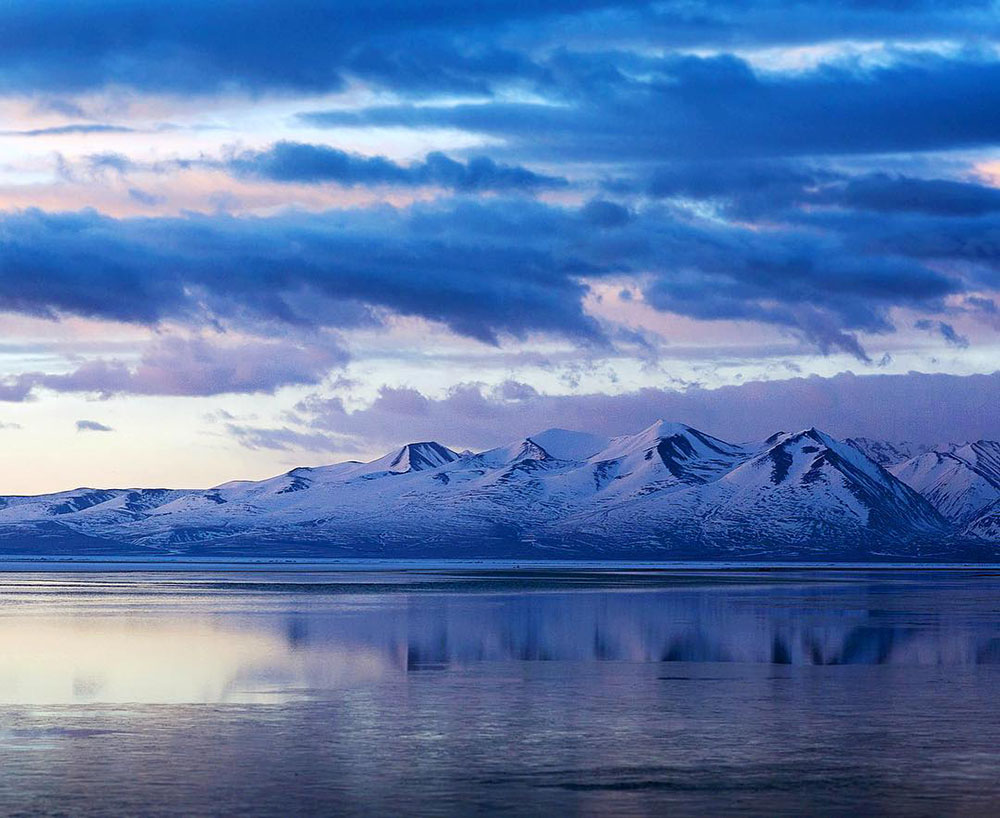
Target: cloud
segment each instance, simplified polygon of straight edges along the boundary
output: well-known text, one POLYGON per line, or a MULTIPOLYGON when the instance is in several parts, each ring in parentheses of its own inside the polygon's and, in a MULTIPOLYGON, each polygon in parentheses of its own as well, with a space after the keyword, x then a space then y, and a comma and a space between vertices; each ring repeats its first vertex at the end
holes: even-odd
POLYGON ((730 217, 755 217, 772 214, 802 203, 812 203, 818 189, 826 192, 830 183, 844 180, 844 175, 802 160, 729 158, 725 159, 657 161, 641 167, 636 178, 606 180, 605 185, 610 191, 625 194, 640 194, 656 198, 678 198, 716 202, 722 211, 730 217))
POLYGON ((473 158, 464 163, 456 161, 439 152, 429 153, 423 161, 403 166, 382 156, 368 157, 349 153, 326 146, 282 141, 263 151, 243 151, 224 164, 234 173, 277 181, 313 184, 330 182, 350 187, 358 185, 437 186, 461 192, 496 191, 530 191, 538 189, 566 187, 566 179, 537 174, 525 168, 499 164, 486 157, 473 158))
POLYGON ((974 310, 979 311, 988 315, 995 315, 1000 314, 1000 308, 993 299, 985 298, 974 296, 968 296, 965 300, 965 304, 974 310))
POLYGON ((128 127, 116 125, 93 123, 81 123, 15 131, 0 131, 3 136, 18 136, 29 137, 78 134, 104 134, 131 133, 135 130, 128 127))
POLYGON ((546 208, 532 210, 519 203, 498 202, 488 208, 436 205, 406 210, 387 208, 317 214, 290 213, 268 218, 209 216, 117 220, 90 212, 51 214, 35 210, 0 217, 0 278, 4 309, 50 317, 63 313, 152 325, 169 318, 196 324, 250 322, 258 332, 268 321, 293 326, 355 324, 371 320, 370 314, 348 307, 360 303, 444 323, 458 333, 493 343, 501 332, 521 336, 533 331, 552 332, 583 339, 600 339, 597 323, 583 312, 581 301, 587 289, 578 279, 596 268, 564 250, 516 239, 518 230, 537 235, 541 225, 529 223, 535 214, 550 223, 560 215, 546 208))
POLYGON ((902 174, 876 173, 851 173, 800 160, 726 160, 682 161, 655 164, 645 169, 640 177, 606 180, 603 186, 610 191, 622 194, 642 194, 658 198, 674 197, 713 202, 727 218, 751 219, 787 217, 791 208, 831 208, 895 214, 913 213, 934 216, 974 217, 1000 213, 1000 189, 983 184, 939 178, 918 178, 902 174))
POLYGON ((78 432, 88 432, 92 431, 99 432, 111 432, 115 430, 111 427, 92 420, 78 420, 76 423, 76 428, 78 432))
POLYGON ((604 228, 613 228, 625 226, 631 219, 632 215, 628 209, 617 203, 601 199, 592 199, 581 209, 581 217, 587 222, 597 227, 604 228))
POLYGON ((477 384, 457 384, 443 398, 430 398, 416 390, 384 387, 370 406, 350 413, 339 399, 311 398, 298 407, 311 433, 347 436, 381 450, 414 440, 436 439, 453 447, 479 449, 500 445, 553 426, 613 435, 637 431, 658 418, 680 421, 733 441, 761 439, 779 430, 796 430, 815 425, 839 437, 863 435, 897 441, 912 440, 927 443, 1000 438, 1000 421, 994 408, 1000 401, 1000 371, 989 375, 960 376, 937 374, 876 375, 860 376, 846 372, 830 378, 811 377, 751 383, 709 390, 697 387, 680 390, 649 388, 623 394, 545 395, 526 384, 508 383, 491 390, 477 384))
POLYGON ((942 321, 933 321, 922 319, 915 322, 915 328, 938 333, 949 345, 962 349, 969 348, 969 342, 968 338, 959 334, 952 325, 942 321))
POLYGON ((257 428, 231 423, 226 426, 227 432, 243 446, 252 450, 292 451, 301 450, 343 453, 356 450, 356 442, 344 437, 316 432, 300 432, 287 427, 273 428, 257 428))
POLYGON ((834 203, 858 209, 888 212, 915 212, 933 215, 976 216, 1000 212, 1000 189, 978 184, 942 179, 918 179, 880 173, 849 179, 840 191, 834 191, 831 198, 834 203))
POLYGON ((588 50, 618 46, 648 51, 650 46, 688 50, 853 41, 921 41, 960 38, 990 40, 1000 28, 990 0, 841 3, 825 0, 791 3, 775 0, 760 2, 623 2, 616 0, 533 0, 526 2, 439 0, 429 3, 383 0, 361 4, 336 2, 318 5, 310 0, 221 0, 211 3, 183 0, 166 5, 137 0, 106 0, 68 5, 57 0, 40 0, 7 10, 0 42, 5 61, 0 90, 10 93, 72 94, 110 86, 166 93, 209 94, 227 91, 320 93, 341 88, 353 77, 400 94, 491 93, 499 86, 542 82, 558 70, 533 58, 536 53, 574 46, 588 50))
POLYGON ((105 152, 103 153, 93 154, 87 157, 87 166, 90 171, 95 172, 110 170, 120 173, 124 173, 136 167, 136 164, 128 157, 123 154, 111 152, 105 152))
POLYGON ((509 141, 512 153, 527 158, 606 161, 682 159, 763 158, 940 150, 993 144, 1000 140, 1000 91, 1000 62, 988 54, 965 53, 953 58, 930 52, 899 53, 887 64, 870 67, 847 63, 828 63, 811 70, 796 72, 757 72, 746 60, 727 54, 700 57, 670 53, 659 58, 603 51, 588 54, 560 51, 544 65, 551 80, 541 102, 495 102, 491 104, 400 104, 356 110, 318 111, 301 114, 301 121, 315 127, 373 126, 451 127, 509 141))
POLYGON ((144 395, 204 396, 232 393, 272 393, 281 387, 300 385, 317 385, 332 369, 346 364, 347 354, 339 345, 328 341, 306 345, 293 342, 259 341, 220 345, 211 343, 202 338, 168 338, 157 341, 146 350, 138 364, 131 366, 119 361, 96 360, 84 363, 72 372, 64 374, 30 374, 21 376, 21 381, 35 388, 43 388, 59 392, 85 392, 109 396, 119 394, 144 395))
POLYGON ((655 43, 662 47, 689 48, 753 48, 764 46, 839 43, 873 43, 970 37, 995 33, 998 25, 993 0, 959 0, 953 3, 938 0, 851 2, 835 0, 806 0, 798 3, 785 0, 759 0, 749 3, 738 0, 718 0, 695 2, 688 0, 668 0, 664 2, 620 4, 617 8, 551 21, 538 21, 533 26, 537 33, 534 42, 560 35, 562 43, 626 42, 655 43))
POLYGON ((150 206, 161 204, 167 200, 164 196, 150 193, 138 188, 129 188, 128 193, 130 199, 140 204, 150 206))
POLYGON ((307 339, 211 341, 201 337, 160 337, 146 348, 136 364, 114 359, 95 359, 82 362, 67 373, 24 372, 0 383, 0 402, 19 402, 32 400, 40 389, 63 393, 89 393, 105 398, 119 395, 194 396, 200 397, 225 394, 271 394, 286 386, 316 386, 329 374, 347 363, 348 353, 333 337, 313 335, 307 339))
POLYGON ((493 0, 472 5, 454 0, 417 4, 400 0, 379 0, 364 4, 317 4, 308 0, 219 0, 208 5, 198 0, 179 0, 166 6, 139 0, 100 0, 68 6, 55 0, 43 0, 8 10, 0 40, 5 59, 0 91, 71 93, 112 86, 168 93, 207 94, 234 89, 257 93, 272 91, 325 92, 343 87, 346 73, 366 75, 403 86, 421 86, 431 80, 436 89, 447 83, 456 88, 476 87, 483 77, 505 77, 522 66, 515 56, 489 41, 488 29, 515 20, 527 21, 608 4, 586 0, 510 4, 493 0), (436 60, 424 64, 418 56, 400 59, 421 37, 438 44, 436 60), (479 28, 479 42, 462 34, 479 28))
POLYGON ((1000 307, 994 299, 975 296, 967 296, 963 301, 962 307, 980 322, 990 327, 995 330, 1000 330, 1000 307))
POLYGON ((33 387, 30 381, 26 380, 23 376, 17 377, 17 376, 0 382, 0 402, 20 403, 33 399, 32 391, 33 387))
MULTIPOLYGON (((847 353, 878 371, 871 335, 923 327, 925 341, 972 365, 990 350, 980 333, 1000 327, 1000 191, 986 183, 989 151, 1000 142, 1000 17, 990 0, 824 1, 568 0, 315 3, 310 0, 114 1, 10 3, 0 33, 0 96, 15 115, 6 135, 26 148, 8 162, 12 201, 87 201, 117 213, 208 206, 270 215, 194 214, 140 219, 35 210, 0 213, 0 311, 61 321, 74 317, 149 326, 157 339, 128 353, 74 359, 63 373, 24 372, 0 379, 0 400, 29 401, 46 390, 99 396, 269 394, 291 387, 331 390, 329 381, 348 360, 342 331, 393 327, 424 351, 423 320, 480 343, 547 348, 559 337, 560 356, 630 358, 617 377, 656 359, 667 345, 742 331, 730 322, 760 323, 825 353, 847 353), (322 145, 316 127, 333 128, 337 143, 390 153, 406 140, 413 159, 365 156, 322 145), (432 196, 412 206, 352 206, 298 213, 290 202, 405 200, 432 196), (172 139, 136 140, 166 111, 183 124, 172 139), (242 140, 218 153, 188 154, 192 141, 242 140), (37 181, 54 169, 38 145, 61 136, 53 184, 37 181), (269 116, 289 142, 261 130, 260 111, 269 116), (284 189, 281 184, 375 189, 284 189)), ((309 404, 314 427, 254 428, 254 419, 228 419, 230 434, 258 449, 343 451, 352 442, 455 429, 455 443, 483 442, 488 431, 580 422, 637 427, 654 414, 688 414, 711 431, 752 422, 742 405, 756 401, 765 418, 820 424, 837 388, 857 403, 920 421, 883 394, 895 388, 932 413, 919 388, 963 391, 969 383, 913 378, 875 388, 846 379, 724 392, 655 390, 630 396, 555 398, 514 379, 493 390, 461 383, 443 400, 417 389, 385 388, 371 409, 350 413, 337 401, 309 404)), ((447 339, 466 373, 477 355, 496 366, 497 352, 447 339)), ((846 426, 889 426, 839 406, 825 416, 846 426)), ((887 342, 898 362, 913 353, 887 342)), ((587 383, 578 370, 563 383, 587 383)))
POLYGON ((669 206, 650 205, 634 211, 611 201, 595 200, 578 209, 522 199, 440 200, 397 209, 388 207, 256 217, 208 216, 114 219, 91 212, 51 214, 35 210, 0 216, 0 289, 6 310, 48 317, 69 314, 156 326, 167 319, 197 327, 250 327, 255 334, 280 334, 289 328, 369 326, 387 312, 440 322, 455 332, 487 343, 537 333, 560 335, 583 344, 608 345, 608 333, 583 307, 590 280, 632 277, 649 307, 702 320, 746 320, 776 325, 826 351, 839 349, 866 360, 856 332, 892 332, 891 310, 902 307, 930 314, 945 311, 945 298, 1000 288, 993 245, 1000 232, 998 217, 927 217, 910 214, 875 221, 860 213, 800 211, 791 223, 755 227, 694 217, 669 206))

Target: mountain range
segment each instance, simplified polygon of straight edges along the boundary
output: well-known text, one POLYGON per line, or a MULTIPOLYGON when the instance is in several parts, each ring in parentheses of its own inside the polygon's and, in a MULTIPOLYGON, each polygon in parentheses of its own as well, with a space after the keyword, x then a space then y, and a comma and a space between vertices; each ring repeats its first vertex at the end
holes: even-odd
POLYGON ((814 428, 747 443, 729 443, 683 424, 659 421, 636 434, 611 437, 554 428, 488 451, 458 453, 437 442, 414 442, 371 462, 348 461, 318 468, 299 468, 264 481, 235 481, 207 489, 80 489, 48 495, 0 497, 0 555, 108 555, 444 558, 570 558, 778 560, 994 560, 1000 557, 1000 442, 986 441, 933 447, 856 438, 840 441, 814 428))

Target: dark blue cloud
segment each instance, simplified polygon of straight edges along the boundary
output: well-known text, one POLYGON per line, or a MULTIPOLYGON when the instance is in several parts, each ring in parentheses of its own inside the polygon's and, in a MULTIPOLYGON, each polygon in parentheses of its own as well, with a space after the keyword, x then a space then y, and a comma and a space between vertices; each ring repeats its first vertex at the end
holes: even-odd
POLYGON ((865 253, 863 248, 845 248, 845 239, 792 229, 747 230, 718 225, 680 224, 650 231, 651 261, 646 268, 659 271, 646 286, 646 298, 653 306, 704 320, 729 319, 758 321, 796 329, 825 351, 839 348, 862 358, 867 358, 850 329, 875 333, 891 331, 892 326, 888 316, 890 305, 935 310, 942 310, 944 297, 962 289, 962 281, 897 255, 865 253))
POLYGON ((631 219, 632 215, 628 209, 617 203, 601 199, 593 199, 582 208, 581 213, 582 218, 597 227, 610 228, 625 226, 631 219))
POLYGON ((594 321, 584 315, 580 303, 586 288, 576 279, 598 269, 570 253, 528 241, 518 243, 500 222, 532 219, 522 204, 498 203, 494 212, 476 213, 466 220, 459 209, 336 211, 323 214, 291 214, 267 219, 218 216, 117 220, 94 213, 50 214, 35 210, 0 218, 0 308, 38 315, 69 314, 151 324, 171 318, 200 324, 215 320, 330 325, 356 324, 364 316, 339 305, 357 303, 443 322, 460 333, 491 342, 500 333, 554 332, 595 341, 601 336, 594 321), (481 218, 489 221, 496 233, 471 235, 463 228, 481 218))
POLYGON ((964 217, 933 215, 908 212, 882 212, 876 219, 863 211, 817 210, 802 210, 785 212, 786 218, 806 229, 821 231, 839 244, 845 252, 853 254, 862 253, 875 258, 891 258, 915 260, 925 267, 960 269, 969 286, 992 290, 1000 289, 1000 219, 994 214, 964 217))
POLYGON ((527 54, 491 43, 494 32, 481 30, 472 34, 413 33, 407 32, 400 36, 384 37, 360 45, 346 56, 343 68, 345 73, 362 79, 367 83, 387 88, 405 96, 434 96, 442 93, 489 96, 497 87, 514 82, 524 84, 544 83, 548 76, 546 70, 527 54))
POLYGON ((313 183, 331 182, 346 186, 364 185, 439 186, 461 192, 532 190, 567 186, 566 179, 537 174, 525 168, 496 163, 487 157, 477 157, 464 162, 456 161, 439 152, 429 153, 423 162, 402 165, 380 156, 368 157, 349 153, 326 146, 282 141, 263 151, 246 151, 232 158, 225 165, 234 173, 284 182, 313 183))
POLYGON ((735 159, 660 161, 644 165, 632 176, 622 176, 603 180, 602 186, 607 192, 621 196, 638 196, 656 199, 673 198, 709 202, 726 218, 752 221, 765 217, 770 219, 788 209, 807 204, 834 204, 831 191, 848 178, 845 174, 796 160, 735 159))
POLYGON ((321 92, 342 87, 346 73, 368 74, 405 88, 430 84, 436 91, 448 86, 473 87, 485 77, 505 76, 522 70, 525 59, 490 44, 489 32, 496 27, 610 5, 604 0, 532 0, 515 4, 493 0, 474 3, 448 0, 414 3, 403 0, 375 0, 363 4, 298 0, 220 0, 210 3, 186 0, 166 4, 142 0, 102 0, 67 4, 58 0, 43 0, 6 7, 0 37, 5 69, 0 74, 0 92, 77 92, 109 85, 200 95, 224 90, 321 92), (426 55, 402 59, 408 45, 425 34, 436 44, 433 60, 429 45, 423 49, 426 55))
POLYGON ((684 198, 713 201, 728 216, 740 219, 785 216, 790 209, 826 207, 885 213, 914 213, 935 216, 979 216, 1000 212, 1000 189, 979 183, 937 178, 923 178, 887 173, 851 173, 797 160, 748 160, 734 159, 653 164, 639 176, 606 180, 602 185, 607 191, 623 195, 643 195, 655 198, 684 198))
POLYGON ((975 54, 952 58, 926 53, 911 53, 886 66, 826 65, 807 72, 758 74, 744 61, 732 56, 643 58, 615 53, 575 54, 560 52, 550 59, 552 104, 518 103, 383 106, 360 111, 310 112, 301 119, 312 126, 403 125, 414 127, 453 127, 504 138, 512 143, 512 152, 528 157, 608 161, 771 157, 940 150, 993 144, 1000 141, 1000 60, 975 54))
POLYGON ((942 179, 917 179, 880 173, 849 179, 840 191, 833 191, 832 196, 833 201, 844 206, 868 210, 891 212, 909 211, 937 215, 975 216, 1000 212, 1000 189, 978 184, 942 179))
POLYGON ((591 51, 594 47, 725 48, 840 41, 988 38, 1000 30, 994 6, 987 0, 945 2, 836 2, 832 0, 766 0, 762 2, 669 0, 530 0, 526 2, 441 0, 417 3, 406 0, 375 0, 366 3, 322 2, 315 0, 178 0, 169 4, 140 0, 95 0, 68 4, 59 0, 38 0, 5 7, 0 46, 4 59, 0 91, 70 93, 111 85, 157 91, 203 94, 224 90, 321 92, 342 87, 348 77, 357 77, 401 93, 492 92, 499 83, 544 81, 547 70, 534 56, 567 44, 591 51))
POLYGON ((616 44, 645 45, 653 48, 726 49, 841 42, 916 41, 987 38, 996 34, 1000 25, 993 0, 870 0, 753 0, 664 0, 654 3, 622 3, 617 7, 551 20, 536 20, 529 31, 521 32, 521 41, 535 45, 555 42, 603 49, 616 44))
POLYGON ((932 332, 936 332, 950 345, 960 348, 967 348, 969 345, 969 340, 957 332, 952 325, 942 321, 933 321, 925 319, 921 319, 915 323, 915 328, 932 332))
MULTIPOLYGON (((555 333, 590 343, 604 343, 603 331, 584 311, 585 279, 636 274, 649 305, 700 319, 744 319, 782 326, 827 350, 842 349, 866 358, 853 332, 891 332, 890 310, 901 306, 928 313, 943 312, 945 297, 982 290, 982 279, 944 271, 937 262, 949 256, 946 246, 924 256, 900 235, 892 219, 885 228, 863 214, 842 214, 837 224, 771 225, 764 230, 693 218, 669 207, 647 206, 635 212, 603 199, 574 210, 530 200, 495 199, 481 202, 462 200, 317 214, 292 213, 266 218, 192 215, 184 218, 114 219, 91 212, 52 215, 37 211, 6 215, 0 222, 0 308, 40 315, 71 314, 153 324, 169 319, 197 325, 310 326, 349 326, 376 319, 380 309, 440 321, 461 334, 492 342, 501 334, 555 333)), ((928 242, 943 222, 983 238, 983 220, 910 216, 914 231, 922 221, 928 242)))
POLYGON ((751 194, 760 195, 762 199, 782 205, 804 199, 806 190, 827 182, 839 180, 841 175, 798 163, 784 161, 738 160, 694 161, 654 164, 646 172, 646 178, 638 180, 620 180, 607 184, 612 189, 617 188, 624 192, 639 192, 655 197, 681 196, 697 199, 708 199, 732 196, 746 197, 751 194))

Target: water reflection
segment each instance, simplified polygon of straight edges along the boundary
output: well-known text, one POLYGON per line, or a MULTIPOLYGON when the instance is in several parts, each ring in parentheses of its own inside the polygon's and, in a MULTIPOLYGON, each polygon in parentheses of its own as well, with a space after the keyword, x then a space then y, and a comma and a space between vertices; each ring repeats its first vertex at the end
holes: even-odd
POLYGON ((889 575, 691 577, 663 575, 583 577, 555 572, 544 576, 475 575, 217 576, 198 574, 164 577, 10 575, 0 578, 0 703, 84 703, 279 702, 421 673, 474 667, 478 664, 536 662, 725 663, 792 665, 857 665, 969 666, 1000 663, 1000 626, 994 609, 999 580, 991 575, 972 577, 954 572, 889 575))

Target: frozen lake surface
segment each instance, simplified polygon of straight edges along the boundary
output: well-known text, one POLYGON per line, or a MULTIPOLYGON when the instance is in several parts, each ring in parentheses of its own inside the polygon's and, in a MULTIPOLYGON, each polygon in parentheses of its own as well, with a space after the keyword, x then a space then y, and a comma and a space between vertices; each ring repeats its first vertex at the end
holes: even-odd
POLYGON ((3 814, 154 815, 590 814, 595 815, 987 815, 1000 813, 1000 572, 990 568, 938 570, 633 570, 571 566, 395 568, 391 570, 243 567, 239 570, 73 572, 47 569, 0 573, 0 802, 3 814))

